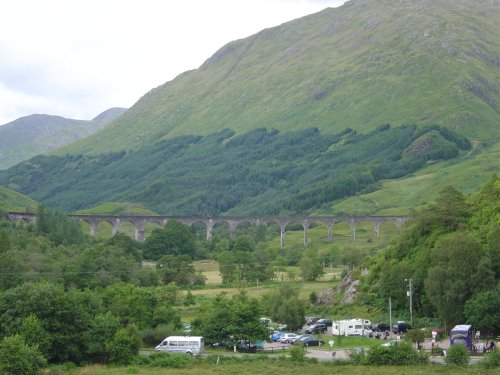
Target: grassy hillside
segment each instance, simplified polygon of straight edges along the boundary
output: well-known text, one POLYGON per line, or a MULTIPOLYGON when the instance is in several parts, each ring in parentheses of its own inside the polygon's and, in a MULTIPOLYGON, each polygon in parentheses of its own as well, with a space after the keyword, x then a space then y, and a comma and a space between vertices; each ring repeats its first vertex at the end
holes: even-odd
POLYGON ((456 130, 472 139, 486 139, 499 133, 498 61, 499 57, 498 1, 490 0, 471 1, 419 0, 390 1, 386 0, 351 0, 341 7, 330 9, 262 31, 248 38, 231 42, 219 50, 198 69, 187 72, 146 94, 124 115, 105 130, 65 149, 61 153, 98 153, 111 150, 138 149, 159 139, 186 134, 210 134, 225 128, 233 129, 238 134, 259 127, 275 128, 282 131, 294 131, 317 126, 323 133, 335 133, 348 127, 361 131, 368 131, 383 123, 400 124, 439 124, 456 130))
POLYGON ((134 203, 120 202, 106 202, 95 207, 74 212, 74 214, 87 215, 97 214, 118 215, 157 215, 152 211, 147 209, 138 204, 134 203))
POLYGON ((480 186, 486 184, 493 172, 500 173, 500 143, 497 143, 485 149, 480 144, 476 144, 473 150, 459 158, 430 164, 426 167, 411 175, 398 179, 383 181, 379 190, 366 194, 358 195, 334 202, 330 207, 320 210, 316 214, 349 213, 356 215, 370 214, 375 215, 392 215, 407 212, 411 209, 423 206, 436 199, 440 190, 445 186, 450 185, 465 193, 472 193, 480 186))
POLYGON ((20 118, 7 124, 0 126, 0 169, 5 169, 17 163, 28 159, 33 156, 51 151, 60 147, 65 146, 102 129, 111 121, 120 116, 126 110, 122 108, 112 108, 102 113, 90 121, 77 120, 69 119, 58 116, 36 114, 20 118))
POLYGON ((24 212, 22 211, 34 212, 37 206, 37 202, 30 198, 24 195, 4 187, 0 185, 0 210, 7 211, 17 211, 24 212))

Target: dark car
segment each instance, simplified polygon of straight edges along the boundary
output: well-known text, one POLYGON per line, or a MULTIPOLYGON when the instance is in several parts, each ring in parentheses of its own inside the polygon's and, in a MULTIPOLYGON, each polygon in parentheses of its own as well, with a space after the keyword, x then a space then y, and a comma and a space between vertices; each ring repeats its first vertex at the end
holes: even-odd
POLYGON ((307 325, 311 325, 316 323, 316 321, 320 318, 316 317, 305 317, 305 322, 307 325))
POLYGON ((323 324, 328 327, 332 326, 332 320, 324 318, 318 320, 317 319, 316 324, 323 324))
POLYGON ((302 345, 306 347, 311 346, 320 346, 324 345, 324 341, 320 339, 318 339, 312 336, 307 335, 302 337, 296 341, 295 340, 294 344, 298 344, 302 345))
POLYGON ((412 329, 412 326, 408 323, 401 321, 399 322, 393 326, 393 331, 395 334, 406 333, 407 331, 412 329))
POLYGON ((314 324, 305 329, 304 333, 308 334, 317 333, 315 334, 321 333, 325 333, 327 330, 327 326, 323 324, 314 324))
POLYGON ((375 324, 372 328, 373 331, 377 332, 381 332, 390 331, 391 329, 391 328, 388 324, 384 323, 377 323, 379 324, 375 324))

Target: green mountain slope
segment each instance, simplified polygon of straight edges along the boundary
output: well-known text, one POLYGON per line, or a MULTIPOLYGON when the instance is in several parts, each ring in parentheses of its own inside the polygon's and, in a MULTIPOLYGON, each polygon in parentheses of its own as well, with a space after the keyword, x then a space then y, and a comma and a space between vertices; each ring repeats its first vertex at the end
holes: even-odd
POLYGON ((361 131, 368 131, 383 123, 439 124, 456 130, 472 139, 486 139, 499 134, 499 92, 498 69, 499 53, 498 2, 493 0, 417 0, 351 0, 341 7, 330 9, 262 31, 251 37, 229 43, 218 51, 198 69, 187 72, 146 94, 125 114, 106 129, 62 151, 76 153, 97 153, 113 150, 138 149, 158 139, 187 134, 209 134, 227 127, 241 133, 258 127, 275 128, 282 131, 293 131, 317 126, 323 133, 334 133, 348 127, 361 131))
POLYGON ((6 212, 11 211, 30 212, 34 212, 37 206, 37 202, 28 197, 24 195, 4 187, 0 185, 0 211, 4 211, 6 212))
POLYGON ((60 147, 65 146, 102 129, 111 121, 119 117, 126 110, 122 108, 111 108, 89 121, 68 119, 63 117, 50 115, 36 114, 20 118, 0 127, 0 169, 5 169, 24 160, 26 160, 33 156, 51 151, 60 147))

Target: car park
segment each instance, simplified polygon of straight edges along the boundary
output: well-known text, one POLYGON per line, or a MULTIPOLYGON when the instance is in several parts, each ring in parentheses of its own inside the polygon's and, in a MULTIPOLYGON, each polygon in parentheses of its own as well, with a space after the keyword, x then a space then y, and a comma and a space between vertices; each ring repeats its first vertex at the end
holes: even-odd
POLYGON ((328 330, 327 329, 326 325, 322 324, 314 324, 305 329, 305 333, 308 334, 316 333, 316 334, 320 333, 324 333, 328 330))

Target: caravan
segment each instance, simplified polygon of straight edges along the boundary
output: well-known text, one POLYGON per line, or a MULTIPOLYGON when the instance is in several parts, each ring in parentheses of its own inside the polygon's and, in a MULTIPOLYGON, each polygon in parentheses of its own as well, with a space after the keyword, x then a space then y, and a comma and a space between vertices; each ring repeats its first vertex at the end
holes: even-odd
POLYGON ((371 321, 364 319, 350 319, 348 320, 344 320, 334 321, 332 325, 332 335, 343 336, 368 336, 372 334, 371 325, 371 321))
POLYGON ((169 336, 162 341, 159 345, 155 347, 155 351, 158 352, 162 351, 172 353, 183 353, 191 355, 196 355, 200 354, 203 350, 204 346, 204 338, 200 336, 169 336))

